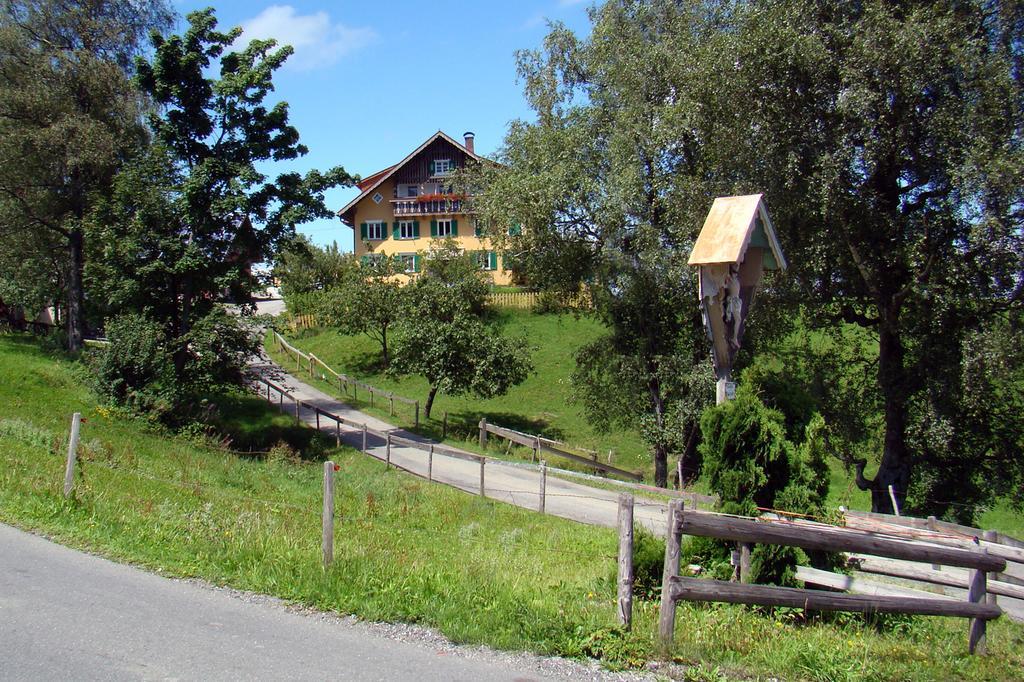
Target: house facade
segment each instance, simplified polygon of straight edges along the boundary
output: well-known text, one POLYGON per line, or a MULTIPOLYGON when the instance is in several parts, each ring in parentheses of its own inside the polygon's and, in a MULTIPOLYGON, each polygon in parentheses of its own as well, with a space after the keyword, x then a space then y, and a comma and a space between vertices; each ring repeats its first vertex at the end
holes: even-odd
POLYGON ((377 258, 388 257, 400 259, 407 278, 420 271, 422 256, 441 240, 452 237, 464 251, 474 255, 483 271, 487 273, 494 284, 505 285, 511 283, 511 272, 503 267, 503 259, 482 233, 465 204, 464 198, 452 193, 449 183, 452 173, 472 161, 485 161, 474 153, 472 133, 466 133, 462 144, 439 130, 400 162, 366 177, 357 185, 361 193, 338 213, 342 221, 354 231, 355 254, 365 263, 377 258))

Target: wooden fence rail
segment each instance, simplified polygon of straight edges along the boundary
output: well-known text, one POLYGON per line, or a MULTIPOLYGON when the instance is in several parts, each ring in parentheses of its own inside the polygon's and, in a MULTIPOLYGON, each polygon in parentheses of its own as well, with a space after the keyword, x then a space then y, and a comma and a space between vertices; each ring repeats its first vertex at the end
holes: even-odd
MULTIPOLYGON (((919 518, 844 510, 845 522, 850 527, 897 537, 976 551, 980 549, 1006 561, 1006 567, 1002 571, 989 573, 987 583, 987 599, 1002 606, 1007 617, 1024 623, 1024 542, 1007 534, 937 520, 933 517, 919 518)), ((848 554, 847 560, 851 567, 869 579, 873 576, 884 575, 914 589, 938 590, 946 595, 957 595, 970 588, 970 578, 966 571, 942 566, 936 563, 929 564, 874 556, 870 553, 848 554)))
POLYGON ((523 433, 515 430, 491 424, 485 418, 480 420, 478 427, 480 433, 479 437, 481 448, 486 445, 488 434, 493 434, 517 444, 533 449, 533 460, 537 459, 542 451, 579 463, 604 473, 616 475, 636 481, 642 481, 643 477, 641 473, 626 470, 598 461, 596 454, 589 457, 567 450, 568 446, 561 442, 535 435, 523 433))
MULTIPOLYGON (((311 378, 315 376, 314 367, 318 366, 331 375, 337 380, 339 392, 344 396, 348 396, 350 389, 353 399, 357 399, 360 388, 368 394, 371 407, 375 405, 375 401, 383 399, 388 402, 390 415, 394 416, 396 402, 411 406, 413 410, 414 427, 419 427, 420 401, 400 396, 391 391, 386 391, 338 372, 312 353, 306 353, 286 341, 280 334, 274 331, 274 338, 280 351, 294 357, 296 364, 296 371, 305 369, 311 378)), ((326 380, 326 374, 320 377, 326 380)))
POLYGON ((820 610, 958 616, 970 619, 968 646, 970 653, 984 652, 986 621, 1001 616, 1003 610, 996 604, 986 603, 987 574, 1004 570, 1007 561, 981 548, 972 549, 936 544, 806 521, 791 521, 737 517, 698 511, 685 511, 680 500, 669 504, 666 548, 659 631, 663 648, 667 651, 674 634, 676 604, 678 600, 738 603, 820 610), (680 543, 684 534, 709 537, 743 543, 766 543, 835 552, 860 552, 882 557, 970 568, 967 603, 942 597, 928 598, 890 594, 836 594, 814 590, 743 584, 679 576, 680 543))

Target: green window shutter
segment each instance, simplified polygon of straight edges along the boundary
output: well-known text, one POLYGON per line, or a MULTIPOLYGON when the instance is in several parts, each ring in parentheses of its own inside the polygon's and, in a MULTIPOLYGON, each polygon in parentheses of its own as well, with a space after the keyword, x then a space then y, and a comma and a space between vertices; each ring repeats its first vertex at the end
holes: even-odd
POLYGON ((413 234, 414 238, 420 238, 419 223, 418 221, 413 221, 413 234))
POLYGON ((451 236, 458 236, 458 221, 455 219, 451 219, 451 236))
POLYGON ((413 256, 414 272, 420 272, 421 266, 421 257, 417 254, 413 256))
POLYGON ((488 253, 489 263, 489 270, 497 270, 497 253, 492 251, 488 253))
POLYGON ((431 237, 437 237, 437 220, 432 218, 431 223, 431 237))
POLYGON ((482 230, 478 221, 474 221, 474 236, 479 237, 482 235, 482 230))
POLYGON ((508 234, 511 236, 517 236, 521 234, 522 230, 520 223, 512 223, 508 230, 508 234))
POLYGON ((365 267, 369 265, 369 257, 368 255, 364 255, 360 257, 360 262, 363 267, 365 267))
POLYGON ((400 225, 399 221, 394 221, 392 227, 392 235, 395 240, 400 239, 400 225))
POLYGON ((435 167, 434 162, 432 159, 429 163, 428 170, 428 175, 433 176, 435 172, 435 167))
POLYGON ((365 222, 361 223, 360 224, 360 233, 362 241, 367 239, 367 225, 365 222))

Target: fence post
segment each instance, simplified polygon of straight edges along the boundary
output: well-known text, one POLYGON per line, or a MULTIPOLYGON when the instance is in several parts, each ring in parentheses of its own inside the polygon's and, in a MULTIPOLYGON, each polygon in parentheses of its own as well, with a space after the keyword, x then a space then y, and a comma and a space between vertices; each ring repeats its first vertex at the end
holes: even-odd
POLYGON ((283 410, 283 401, 284 395, 282 391, 279 391, 279 405, 282 412, 283 410))
POLYGON ((539 436, 534 438, 534 443, 531 461, 535 461, 539 457, 540 447, 540 440, 539 436))
POLYGON ((481 497, 485 497, 485 458, 481 457, 479 458, 480 468, 480 473, 479 480, 480 478, 479 488, 481 497))
MULTIPOLYGON (((982 535, 982 539, 988 542, 998 542, 998 537, 996 531, 992 530, 985 530, 982 535)), ((987 592, 986 597, 986 603, 998 605, 997 596, 991 592, 987 592)), ((987 580, 998 580, 1002 575, 998 573, 991 573, 987 575, 987 580)))
POLYGON ((271 402, 271 388, 269 383, 268 382, 266 386, 267 390, 267 398, 268 402, 271 402))
POLYGON ((308 359, 308 370, 310 378, 313 378, 314 374, 313 366, 314 364, 313 356, 311 354, 308 359))
POLYGON ((371 389, 373 388, 369 389, 370 399, 370 406, 373 407, 374 405, 374 399, 375 393, 373 389, 371 389))
POLYGON ((428 481, 432 481, 432 466, 434 451, 434 446, 432 443, 429 448, 428 456, 427 471, 427 475, 428 481))
POLYGON ((419 427, 419 401, 417 400, 415 402, 414 425, 415 429, 419 427))
POLYGON ((448 412, 444 411, 443 415, 442 434, 442 440, 447 439, 448 419, 448 412))
POLYGON ((739 573, 740 583, 749 583, 751 580, 751 560, 752 544, 744 542, 739 544, 739 573))
POLYGON ((888 487, 888 491, 893 508, 895 516, 899 517, 901 515, 898 503, 895 495, 893 486, 890 484, 888 487))
POLYGON ((620 493, 619 498, 618 518, 619 540, 618 573, 618 613, 619 623, 627 630, 631 629, 632 615, 632 594, 634 579, 633 554, 633 535, 634 499, 631 493, 620 493))
POLYGON ((335 419, 336 427, 336 447, 340 447, 340 420, 335 419))
POLYGON ((367 454, 367 425, 364 423, 362 426, 362 452, 367 454))
POLYGON ((677 517, 683 510, 684 506, 682 500, 675 500, 669 503, 667 521, 666 548, 664 564, 659 623, 659 636, 662 655, 667 655, 673 642, 676 611, 675 599, 673 599, 671 578, 678 575, 680 562, 681 528, 677 517))
POLYGON ((323 498, 322 521, 322 550, 324 569, 328 568, 333 561, 334 512, 334 462, 329 460, 324 462, 323 475, 323 498))
POLYGON ((478 425, 479 427, 479 444, 481 448, 485 448, 487 441, 487 422, 486 418, 481 418, 478 425))
MULTIPOLYGON (((974 654, 984 654, 986 650, 986 629, 987 621, 980 618, 971 618, 969 628, 969 653, 974 654)), ((980 569, 971 569, 968 596, 968 601, 972 603, 981 603, 985 601, 987 588, 987 573, 980 569)))
POLYGON ((293 396, 295 415, 296 424, 298 425, 300 422, 300 409, 299 400, 293 396))
POLYGON ((391 451, 391 434, 389 431, 386 435, 386 470, 390 469, 391 451))
POLYGON ((65 473, 63 489, 63 495, 66 499, 70 496, 74 485, 74 473, 79 441, 81 417, 81 413, 75 412, 72 417, 71 429, 67 454, 65 473))
POLYGON ((539 511, 542 515, 545 513, 546 503, 546 488, 547 468, 545 460, 541 460, 540 467, 540 481, 539 504, 539 511))
POLYGON ((394 415, 394 398, 392 394, 389 398, 389 415, 393 417, 394 415))
POLYGON ((316 421, 316 429, 319 433, 320 427, 320 411, 319 407, 314 406, 315 415, 316 421))

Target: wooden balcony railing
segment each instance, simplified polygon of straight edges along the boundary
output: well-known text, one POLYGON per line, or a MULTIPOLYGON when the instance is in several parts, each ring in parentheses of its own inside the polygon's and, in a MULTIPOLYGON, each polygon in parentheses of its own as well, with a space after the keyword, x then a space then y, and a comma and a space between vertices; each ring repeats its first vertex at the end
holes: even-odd
POLYGON ((430 215, 459 213, 463 212, 463 200, 456 198, 451 199, 425 200, 414 198, 391 200, 395 216, 410 215, 430 215))

